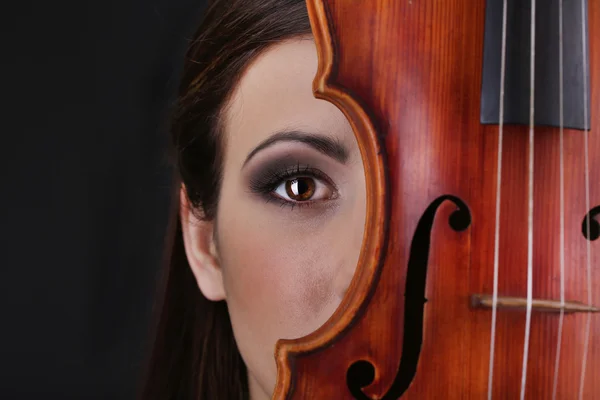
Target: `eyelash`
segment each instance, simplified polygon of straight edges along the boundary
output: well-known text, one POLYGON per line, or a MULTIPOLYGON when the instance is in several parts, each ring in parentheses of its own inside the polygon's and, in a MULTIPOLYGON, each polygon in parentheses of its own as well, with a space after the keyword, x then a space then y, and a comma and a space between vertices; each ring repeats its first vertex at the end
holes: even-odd
POLYGON ((321 200, 296 202, 287 200, 273 194, 279 185, 285 181, 301 176, 308 177, 323 181, 327 185, 331 186, 333 192, 337 194, 337 188, 330 178, 323 172, 308 165, 302 165, 298 163, 294 166, 281 168, 274 167, 268 168, 250 181, 250 190, 254 193, 260 194, 268 202, 274 201, 279 203, 281 207, 291 207, 292 211, 296 207, 309 207, 313 206, 321 200))

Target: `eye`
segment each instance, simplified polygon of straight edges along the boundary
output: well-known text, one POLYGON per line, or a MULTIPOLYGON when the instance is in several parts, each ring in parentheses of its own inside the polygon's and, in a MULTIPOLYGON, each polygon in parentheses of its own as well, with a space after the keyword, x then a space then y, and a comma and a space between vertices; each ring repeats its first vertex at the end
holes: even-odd
POLYGON ((334 192, 330 186, 321 180, 310 176, 299 176, 284 181, 273 191, 276 195, 284 200, 294 202, 300 202, 326 200, 333 197, 334 192))

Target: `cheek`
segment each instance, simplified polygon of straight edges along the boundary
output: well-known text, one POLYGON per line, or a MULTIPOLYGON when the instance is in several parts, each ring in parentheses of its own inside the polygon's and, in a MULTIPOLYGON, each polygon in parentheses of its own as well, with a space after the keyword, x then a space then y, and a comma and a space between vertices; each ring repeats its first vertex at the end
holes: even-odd
POLYGON ((233 214, 229 214, 229 218, 223 218, 223 229, 219 231, 221 256, 229 305, 232 313, 245 320, 244 325, 263 332, 267 336, 278 335, 283 338, 292 338, 302 336, 317 328, 324 320, 320 316, 329 309, 328 305, 335 301, 334 280, 344 261, 338 252, 332 250, 332 228, 294 225, 294 212, 276 209, 270 212, 256 212, 249 216, 233 220, 233 214), (276 219, 266 217, 274 213, 281 214, 276 219))

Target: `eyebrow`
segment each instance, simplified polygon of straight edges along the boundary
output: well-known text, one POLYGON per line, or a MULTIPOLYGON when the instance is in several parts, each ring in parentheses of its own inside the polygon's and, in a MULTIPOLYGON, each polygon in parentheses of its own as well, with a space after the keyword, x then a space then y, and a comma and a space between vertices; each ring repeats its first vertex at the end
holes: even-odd
POLYGON ((326 155, 342 163, 346 162, 348 158, 348 150, 339 141, 323 135, 314 134, 296 130, 284 131, 278 132, 262 142, 251 151, 244 162, 244 166, 249 162, 251 158, 261 151, 273 145, 278 142, 299 142, 305 144, 326 155))

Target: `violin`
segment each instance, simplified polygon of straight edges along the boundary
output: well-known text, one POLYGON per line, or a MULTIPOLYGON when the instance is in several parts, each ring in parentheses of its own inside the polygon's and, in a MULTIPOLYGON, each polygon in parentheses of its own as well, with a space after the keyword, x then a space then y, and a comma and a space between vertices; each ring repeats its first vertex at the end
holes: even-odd
POLYGON ((313 85, 314 96, 334 103, 350 121, 362 153, 367 187, 367 217, 361 255, 346 296, 332 317, 314 333, 296 340, 279 340, 275 352, 279 375, 273 399, 600 399, 600 148, 600 2, 595 0, 306 0, 320 64, 313 85))

